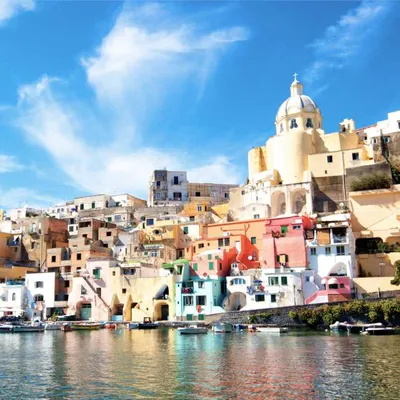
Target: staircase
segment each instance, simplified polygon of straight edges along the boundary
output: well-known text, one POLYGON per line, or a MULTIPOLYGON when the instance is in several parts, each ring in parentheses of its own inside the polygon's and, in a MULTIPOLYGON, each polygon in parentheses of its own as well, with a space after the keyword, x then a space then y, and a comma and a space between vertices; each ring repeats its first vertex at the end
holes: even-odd
POLYGON ((109 316, 110 317, 112 313, 112 309, 109 306, 104 300, 101 296, 99 296, 95 288, 88 278, 85 276, 81 276, 81 277, 85 282, 87 285, 91 290, 95 299, 99 299, 103 306, 107 309, 109 316))

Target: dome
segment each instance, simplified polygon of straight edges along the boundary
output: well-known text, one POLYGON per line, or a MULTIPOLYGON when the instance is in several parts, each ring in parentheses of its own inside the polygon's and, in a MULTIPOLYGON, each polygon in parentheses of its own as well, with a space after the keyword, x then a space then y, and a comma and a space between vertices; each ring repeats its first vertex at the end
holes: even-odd
POLYGON ((318 107, 314 101, 310 97, 305 95, 302 93, 303 87, 301 83, 295 78, 290 88, 291 92, 291 96, 285 100, 279 108, 276 117, 276 121, 277 121, 284 117, 298 113, 302 111, 309 112, 314 112, 319 111, 318 107))

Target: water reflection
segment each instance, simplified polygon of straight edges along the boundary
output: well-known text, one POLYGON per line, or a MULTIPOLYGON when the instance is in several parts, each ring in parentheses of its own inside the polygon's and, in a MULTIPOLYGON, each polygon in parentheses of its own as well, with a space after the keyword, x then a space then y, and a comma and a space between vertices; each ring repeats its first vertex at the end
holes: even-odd
POLYGON ((46 332, 42 334, 1 334, 0 339, 0 398, 45 398, 130 399, 134 398, 217 399, 397 399, 400 388, 397 372, 400 366, 400 336, 376 337, 320 335, 306 336, 271 336, 264 334, 239 333, 222 335, 213 334, 194 336, 181 336, 174 330, 161 329, 153 331, 110 331, 106 330, 90 332, 46 332))

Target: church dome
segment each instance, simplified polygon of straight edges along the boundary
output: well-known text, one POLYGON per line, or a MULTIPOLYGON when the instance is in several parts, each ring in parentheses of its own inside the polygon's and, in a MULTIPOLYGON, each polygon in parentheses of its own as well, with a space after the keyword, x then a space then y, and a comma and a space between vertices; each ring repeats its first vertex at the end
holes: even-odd
POLYGON ((316 104, 310 97, 303 94, 303 87, 301 83, 295 78, 290 88, 291 96, 285 100, 279 108, 276 117, 276 121, 278 121, 285 117, 302 112, 319 112, 318 106, 316 104))

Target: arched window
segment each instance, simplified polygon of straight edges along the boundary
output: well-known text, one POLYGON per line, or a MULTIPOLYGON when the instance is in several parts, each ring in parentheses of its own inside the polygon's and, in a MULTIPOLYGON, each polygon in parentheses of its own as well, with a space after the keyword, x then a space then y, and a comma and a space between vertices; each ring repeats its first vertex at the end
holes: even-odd
POLYGON ((34 302, 37 302, 44 301, 44 299, 43 295, 35 295, 34 298, 34 302))
POLYGON ((311 118, 307 118, 306 122, 306 126, 307 128, 311 128, 313 127, 313 123, 311 118))
POLYGON ((231 281, 232 283, 230 284, 234 285, 238 285, 245 284, 245 279, 241 278, 236 278, 231 281))
POLYGON ((292 119, 290 125, 290 129, 293 129, 298 127, 296 120, 297 119, 292 119))
POLYGON ((15 301, 16 299, 16 293, 12 293, 12 301, 15 301))

